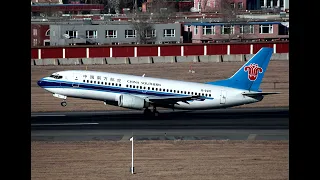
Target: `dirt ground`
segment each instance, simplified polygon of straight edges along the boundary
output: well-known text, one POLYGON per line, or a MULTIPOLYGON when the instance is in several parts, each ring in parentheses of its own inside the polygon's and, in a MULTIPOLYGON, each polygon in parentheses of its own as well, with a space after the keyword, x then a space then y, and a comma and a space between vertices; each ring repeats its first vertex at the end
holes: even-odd
MULTIPOLYGON (((38 87, 37 81, 43 77, 47 76, 56 71, 73 69, 94 70, 139 75, 143 75, 153 77, 166 78, 178 80, 183 80, 197 82, 206 82, 231 77, 243 64, 243 62, 225 62, 221 63, 169 63, 149 64, 131 65, 133 64, 113 65, 95 65, 51 66, 31 66, 31 112, 58 111, 83 111, 106 110, 123 110, 123 108, 109 105, 104 105, 103 102, 99 102, 88 100, 84 100, 71 98, 67 98, 68 106, 63 108, 60 104, 61 100, 52 96, 52 94, 38 87), (195 73, 189 73, 189 69, 195 70, 195 73)), ((239 106, 240 107, 270 107, 289 106, 289 61, 271 61, 262 83, 261 88, 265 91, 272 91, 281 92, 281 94, 266 96, 261 103, 239 106)))
POLYGON ((130 174, 131 160, 131 142, 111 142, 93 141, 91 142, 32 142, 31 147, 31 180, 56 179, 76 180, 117 179, 137 179, 141 180, 160 179, 186 179, 203 180, 207 179, 228 180, 272 180, 285 180, 289 179, 289 164, 288 141, 140 141, 134 142, 134 165, 136 174, 130 174))

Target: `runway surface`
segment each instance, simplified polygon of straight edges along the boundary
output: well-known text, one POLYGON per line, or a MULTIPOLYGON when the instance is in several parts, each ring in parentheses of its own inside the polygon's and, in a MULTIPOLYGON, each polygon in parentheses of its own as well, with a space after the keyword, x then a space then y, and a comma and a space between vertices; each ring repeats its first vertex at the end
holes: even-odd
POLYGON ((147 140, 202 139, 249 140, 288 140, 289 118, 289 108, 232 108, 228 109, 224 109, 200 111, 182 111, 162 110, 160 117, 154 118, 142 116, 142 111, 114 111, 92 112, 64 112, 42 113, 31 113, 31 128, 32 140, 48 140, 59 141, 82 140, 98 140, 127 141, 133 134, 136 140, 147 140))

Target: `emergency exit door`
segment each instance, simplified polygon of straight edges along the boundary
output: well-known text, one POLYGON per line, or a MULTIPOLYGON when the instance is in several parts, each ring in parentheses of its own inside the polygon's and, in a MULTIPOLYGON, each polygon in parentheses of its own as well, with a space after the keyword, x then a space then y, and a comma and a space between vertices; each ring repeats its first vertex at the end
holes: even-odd
POLYGON ((80 77, 81 76, 77 73, 74 73, 73 75, 74 77, 72 85, 72 87, 76 88, 79 87, 80 77))

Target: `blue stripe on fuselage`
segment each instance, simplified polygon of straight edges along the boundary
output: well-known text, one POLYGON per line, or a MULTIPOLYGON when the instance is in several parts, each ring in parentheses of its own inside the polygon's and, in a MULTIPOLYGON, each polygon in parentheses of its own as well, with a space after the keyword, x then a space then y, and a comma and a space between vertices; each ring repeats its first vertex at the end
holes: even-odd
MULTIPOLYGON (((77 89, 101 91, 117 93, 126 93, 142 95, 164 96, 179 96, 183 97, 186 96, 190 96, 188 95, 180 94, 163 92, 153 91, 148 90, 134 89, 121 87, 104 85, 91 84, 87 83, 77 82, 72 82, 60 80, 42 79, 41 82, 41 87, 44 88, 75 88, 77 89), (79 85, 79 87, 73 87, 73 84, 79 85)), ((204 97, 207 99, 212 99, 214 98, 204 97)))

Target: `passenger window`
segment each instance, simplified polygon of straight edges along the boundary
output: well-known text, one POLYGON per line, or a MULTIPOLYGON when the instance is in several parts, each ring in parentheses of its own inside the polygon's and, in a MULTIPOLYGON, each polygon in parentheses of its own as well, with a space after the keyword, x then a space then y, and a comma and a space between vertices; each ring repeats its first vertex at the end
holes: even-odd
POLYGON ((184 91, 184 94, 186 94, 186 91, 184 91))
POLYGON ((177 90, 172 91, 175 93, 176 91, 177 90))
POLYGON ((114 83, 112 83, 112 86, 114 86, 114 83))
POLYGON ((192 96, 194 93, 195 92, 191 92, 192 96))
POLYGON ((94 84, 96 84, 96 81, 94 81, 94 84))
POLYGON ((125 86, 128 87, 128 85, 125 86))
POLYGON ((118 85, 121 86, 121 84, 118 85))
POLYGON ((211 94, 209 94, 209 97, 211 97, 211 94))
POLYGON ((107 82, 105 82, 105 85, 107 85, 107 82))
POLYGON ((92 80, 89 82, 92 83, 92 80))
POLYGON ((99 80, 97 83, 100 84, 99 80))
POLYGON ((154 90, 153 86, 152 89, 153 90, 154 90))
POLYGON ((194 94, 197 95, 197 93, 194 94))
POLYGON ((133 88, 135 88, 135 85, 133 85, 133 88))
POLYGON ((158 88, 156 88, 156 91, 158 91, 158 88))
POLYGON ((89 80, 87 80, 87 83, 89 83, 89 80))
POLYGON ((146 89, 145 85, 143 88, 144 89, 146 89))
POLYGON ((132 88, 132 85, 128 86, 131 88, 132 88))
POLYGON ((86 82, 86 80, 83 80, 83 82, 86 82))
POLYGON ((207 96, 207 94, 204 95, 207 96))
POLYGON ((110 82, 108 84, 110 87, 110 82))
POLYGON ((159 91, 161 91, 161 88, 159 88, 159 91))
POLYGON ((150 87, 148 87, 148 90, 150 90, 150 87))

